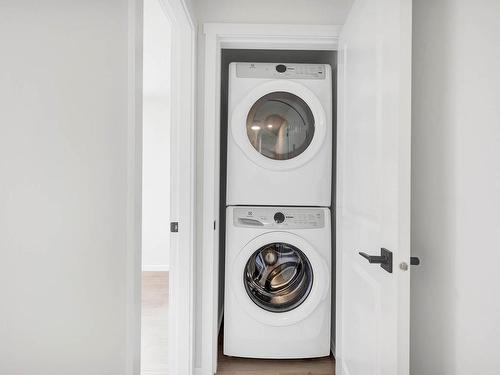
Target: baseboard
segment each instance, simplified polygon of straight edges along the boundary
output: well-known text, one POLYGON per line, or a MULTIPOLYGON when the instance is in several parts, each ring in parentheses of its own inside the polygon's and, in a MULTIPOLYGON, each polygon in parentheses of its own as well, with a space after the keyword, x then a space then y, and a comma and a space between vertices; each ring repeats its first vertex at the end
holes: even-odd
POLYGON ((142 265, 142 271, 151 272, 168 272, 169 270, 169 265, 142 265))

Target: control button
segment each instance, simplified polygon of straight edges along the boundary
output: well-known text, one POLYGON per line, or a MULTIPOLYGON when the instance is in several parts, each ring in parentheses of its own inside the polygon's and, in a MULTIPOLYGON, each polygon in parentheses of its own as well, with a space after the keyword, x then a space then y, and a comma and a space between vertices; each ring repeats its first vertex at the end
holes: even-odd
POLYGON ((278 213, 275 213, 274 217, 274 221, 277 223, 283 223, 285 220, 285 215, 282 213, 280 212, 276 212, 278 213))
POLYGON ((261 221, 253 219, 245 218, 238 218, 238 222, 243 225, 258 226, 264 226, 264 225, 261 221))
POLYGON ((281 64, 280 64, 276 66, 276 71, 280 73, 284 73, 287 69, 285 65, 281 64))

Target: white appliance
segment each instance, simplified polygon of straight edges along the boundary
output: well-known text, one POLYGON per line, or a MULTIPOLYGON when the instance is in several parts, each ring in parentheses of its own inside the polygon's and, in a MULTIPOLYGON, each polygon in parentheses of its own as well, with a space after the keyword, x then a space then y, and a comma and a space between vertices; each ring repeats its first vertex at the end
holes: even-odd
POLYGON ((315 64, 231 63, 229 69, 227 180, 227 205, 255 204, 270 205, 330 206, 331 198, 332 150, 332 75, 330 65, 315 64))
POLYGON ((306 358, 326 356, 330 354, 331 286, 331 244, 330 211, 326 208, 270 207, 240 207, 227 207, 225 278, 224 335, 224 354, 230 356, 279 359, 288 358, 306 358))

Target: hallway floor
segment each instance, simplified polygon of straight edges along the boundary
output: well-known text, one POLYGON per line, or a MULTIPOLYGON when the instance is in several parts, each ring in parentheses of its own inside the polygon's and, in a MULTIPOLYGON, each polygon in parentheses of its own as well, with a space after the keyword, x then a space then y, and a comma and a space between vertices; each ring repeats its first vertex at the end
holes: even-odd
POLYGON ((169 276, 168 272, 142 272, 142 315, 141 369, 141 375, 167 375, 168 371, 168 299, 169 276))

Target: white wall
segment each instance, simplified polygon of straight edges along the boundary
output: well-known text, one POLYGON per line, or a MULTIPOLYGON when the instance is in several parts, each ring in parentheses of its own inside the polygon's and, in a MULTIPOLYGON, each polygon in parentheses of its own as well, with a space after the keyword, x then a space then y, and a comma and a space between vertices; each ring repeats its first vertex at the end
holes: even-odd
POLYGON ((97 375, 126 374, 127 355, 126 350, 127 328, 127 199, 128 31, 129 3, 123 0, 79 1, 24 1, 0 2, 0 44, 2 48, 0 63, 0 359, 0 374, 45 375, 97 375))
POLYGON ((159 0, 144 0, 144 73, 143 128, 143 204, 142 255, 143 270, 158 271, 168 270, 169 260, 170 234, 169 230, 170 202, 170 48, 170 28, 169 21, 162 9, 159 0))
POLYGON ((213 22, 248 23, 313 24, 343 24, 347 14, 354 0, 275 0, 271 1, 267 0, 193 0, 194 6, 200 23, 213 22))
POLYGON ((423 264, 412 271, 412 375, 463 375, 470 374, 495 375, 500 373, 499 339, 500 335, 499 261, 500 247, 500 133, 500 2, 496 0, 414 0, 413 93, 413 160, 412 245, 413 253, 421 257, 423 264))

